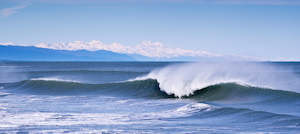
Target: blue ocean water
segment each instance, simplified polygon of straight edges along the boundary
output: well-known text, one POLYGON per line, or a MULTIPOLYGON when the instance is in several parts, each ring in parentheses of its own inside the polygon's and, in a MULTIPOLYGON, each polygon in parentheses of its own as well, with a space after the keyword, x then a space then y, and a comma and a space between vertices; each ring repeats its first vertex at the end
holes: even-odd
POLYGON ((300 63, 294 62, 261 63, 255 62, 248 63, 242 62, 200 62, 196 63, 166 62, 0 62, 0 133, 134 133, 177 133, 182 134, 191 133, 229 133, 300 133, 300 63))

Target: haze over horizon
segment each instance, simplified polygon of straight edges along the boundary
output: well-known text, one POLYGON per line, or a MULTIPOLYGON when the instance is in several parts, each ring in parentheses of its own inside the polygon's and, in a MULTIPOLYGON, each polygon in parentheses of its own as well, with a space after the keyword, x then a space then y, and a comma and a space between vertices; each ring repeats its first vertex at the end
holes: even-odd
POLYGON ((149 57, 203 56, 231 56, 244 57, 252 59, 279 61, 298 61, 300 57, 298 50, 300 50, 300 14, 300 0, 214 0, 210 1, 202 0, 155 0, 151 1, 145 0, 138 1, 134 0, 126 0, 122 1, 114 0, 110 1, 106 0, 79 0, 75 2, 70 0, 28 0, 22 1, 14 0, 10 1, 4 0, 0 0, 0 45, 36 46, 37 47, 62 50, 76 50, 83 49, 91 51, 100 50, 106 50, 114 52, 129 54, 138 54, 149 57))

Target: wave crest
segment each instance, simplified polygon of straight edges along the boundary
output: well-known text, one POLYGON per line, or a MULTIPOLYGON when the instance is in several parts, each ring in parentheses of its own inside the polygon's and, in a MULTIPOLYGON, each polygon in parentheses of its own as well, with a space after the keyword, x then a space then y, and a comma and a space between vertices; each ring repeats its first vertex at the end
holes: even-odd
POLYGON ((152 71, 148 75, 141 77, 136 78, 135 80, 139 80, 154 79, 158 81, 160 89, 170 95, 174 95, 178 97, 188 96, 193 95, 194 92, 200 89, 203 89, 210 86, 225 83, 235 83, 239 85, 256 87, 287 90, 297 92, 299 86, 300 88, 299 79, 292 73, 279 73, 283 69, 276 68, 270 65, 265 64, 253 63, 187 63, 183 64, 179 64, 173 65, 157 70, 152 71), (285 78, 289 78, 288 80, 285 78))
POLYGON ((68 82, 81 83, 78 81, 65 79, 54 77, 43 77, 39 78, 33 78, 29 80, 36 81, 51 81, 64 82, 68 82))

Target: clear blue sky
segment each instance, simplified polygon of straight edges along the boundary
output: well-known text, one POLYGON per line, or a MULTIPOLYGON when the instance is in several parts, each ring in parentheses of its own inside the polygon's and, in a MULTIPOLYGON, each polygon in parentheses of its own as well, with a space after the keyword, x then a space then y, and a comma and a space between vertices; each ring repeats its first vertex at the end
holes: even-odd
POLYGON ((42 42, 54 43, 55 42, 65 42, 77 40, 83 41, 100 40, 106 43, 117 42, 128 45, 135 45, 144 40, 157 41, 161 42, 170 47, 178 47, 188 49, 198 49, 220 54, 228 54, 259 57, 270 59, 279 58, 292 58, 300 61, 300 1, 296 0, 289 0, 285 3, 280 3, 279 0, 263 0, 264 3, 239 0, 223 0, 223 3, 219 3, 220 0, 213 0, 213 2, 207 2, 203 0, 177 0, 176 2, 169 0, 154 0, 156 1, 142 0, 136 3, 136 0, 111 0, 114 2, 109 2, 106 0, 92 0, 72 2, 71 0, 55 0, 51 2, 50 0, 29 0, 21 3, 17 0, 0 0, 0 9, 3 13, 0 17, 0 42, 28 43, 31 44, 42 42), (4 12, 7 8, 14 8, 11 10, 4 12))

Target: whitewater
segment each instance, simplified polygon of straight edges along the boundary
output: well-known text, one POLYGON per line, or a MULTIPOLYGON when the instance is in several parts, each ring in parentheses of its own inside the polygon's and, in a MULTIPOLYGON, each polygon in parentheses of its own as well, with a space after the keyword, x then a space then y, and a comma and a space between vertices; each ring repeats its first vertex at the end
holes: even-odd
POLYGON ((191 63, 169 62, 0 62, 0 117, 0 132, 7 133, 188 133, 296 133, 300 131, 300 63, 294 62, 283 62, 279 63, 265 62, 203 62, 191 63))

